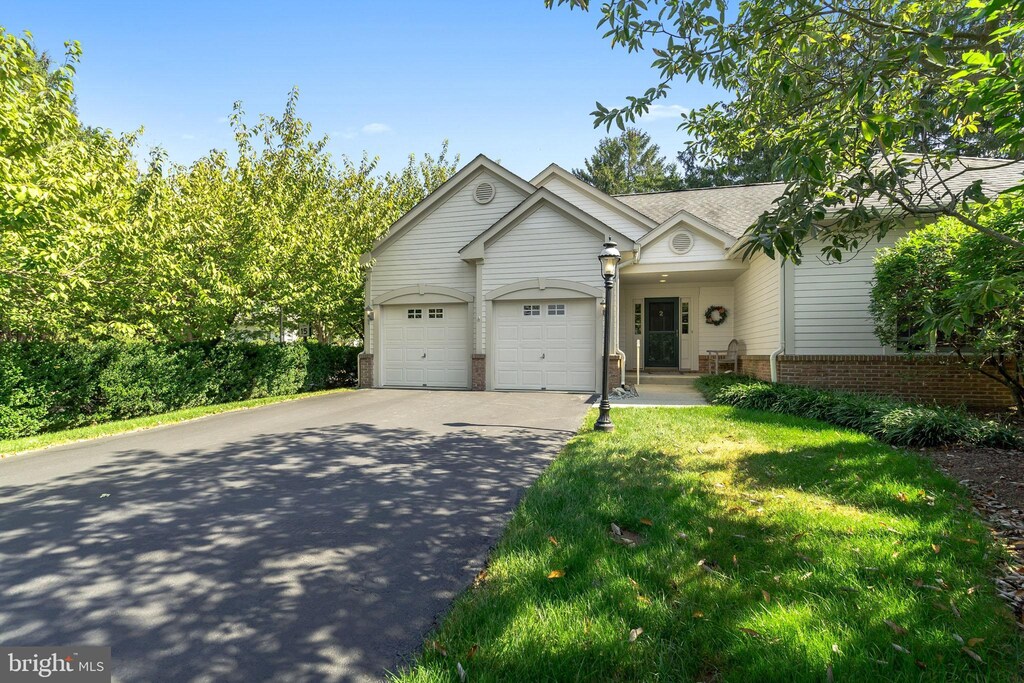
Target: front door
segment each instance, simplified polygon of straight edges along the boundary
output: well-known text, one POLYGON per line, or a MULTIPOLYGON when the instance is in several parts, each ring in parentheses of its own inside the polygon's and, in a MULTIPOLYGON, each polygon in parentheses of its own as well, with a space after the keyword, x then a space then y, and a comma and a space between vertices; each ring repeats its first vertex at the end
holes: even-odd
POLYGON ((645 302, 645 367, 677 368, 678 364, 679 341, 678 332, 678 317, 679 303, 677 298, 647 298, 645 302))

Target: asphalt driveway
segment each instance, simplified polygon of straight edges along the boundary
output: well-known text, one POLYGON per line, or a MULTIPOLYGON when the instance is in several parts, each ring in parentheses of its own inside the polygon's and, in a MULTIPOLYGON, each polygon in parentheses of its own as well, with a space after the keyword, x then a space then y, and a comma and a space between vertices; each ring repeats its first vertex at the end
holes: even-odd
POLYGON ((129 681, 350 681, 375 680, 406 661, 455 595, 474 579, 519 497, 582 422, 586 397, 578 395, 369 390, 294 401, 0 460, 0 645, 112 645, 115 679, 129 681))

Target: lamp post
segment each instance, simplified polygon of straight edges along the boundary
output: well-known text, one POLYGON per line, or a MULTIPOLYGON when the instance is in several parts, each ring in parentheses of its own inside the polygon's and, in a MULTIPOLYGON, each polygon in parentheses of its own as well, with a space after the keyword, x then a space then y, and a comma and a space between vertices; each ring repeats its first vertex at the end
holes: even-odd
POLYGON ((605 242, 598 256, 605 288, 604 323, 604 346, 602 376, 602 397, 599 406, 599 415, 594 428, 598 431, 614 431, 614 425, 610 419, 609 380, 608 372, 610 348, 611 316, 611 302, 612 290, 618 264, 621 259, 621 255, 615 242, 605 242))

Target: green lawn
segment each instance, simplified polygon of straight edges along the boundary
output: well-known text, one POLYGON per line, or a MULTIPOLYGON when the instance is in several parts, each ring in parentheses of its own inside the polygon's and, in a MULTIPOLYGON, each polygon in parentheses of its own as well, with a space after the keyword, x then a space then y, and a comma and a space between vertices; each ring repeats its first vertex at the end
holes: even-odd
POLYGON ((458 681, 457 665, 463 665, 469 681, 803 681, 1018 680, 1021 646, 1011 614, 994 594, 990 573, 998 552, 960 489, 919 457, 878 444, 863 435, 796 418, 718 407, 678 409, 614 409, 617 432, 605 435, 586 430, 575 438, 525 497, 477 584, 458 600, 412 670, 397 676, 400 681, 458 681), (641 536, 633 548, 613 541, 612 524, 641 536))
POLYGON ((110 422, 56 432, 52 432, 14 439, 0 440, 0 458, 27 451, 50 447, 79 441, 165 425, 230 411, 252 408, 281 402, 339 392, 349 391, 349 389, 334 389, 297 394, 267 397, 227 403, 189 408, 166 413, 110 422))

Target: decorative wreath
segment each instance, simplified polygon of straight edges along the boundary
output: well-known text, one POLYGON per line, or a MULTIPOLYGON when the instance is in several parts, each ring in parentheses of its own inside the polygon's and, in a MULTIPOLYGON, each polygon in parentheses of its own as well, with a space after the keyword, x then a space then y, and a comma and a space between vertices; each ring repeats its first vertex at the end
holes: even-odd
POLYGON ((727 309, 723 306, 718 305, 708 306, 704 314, 705 316, 706 323, 711 325, 718 326, 722 324, 726 321, 728 314, 727 309))

